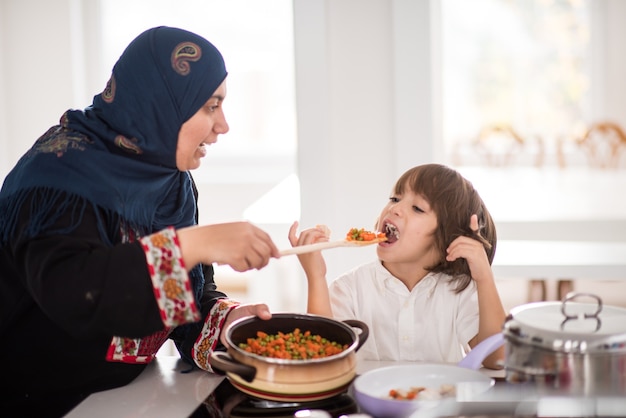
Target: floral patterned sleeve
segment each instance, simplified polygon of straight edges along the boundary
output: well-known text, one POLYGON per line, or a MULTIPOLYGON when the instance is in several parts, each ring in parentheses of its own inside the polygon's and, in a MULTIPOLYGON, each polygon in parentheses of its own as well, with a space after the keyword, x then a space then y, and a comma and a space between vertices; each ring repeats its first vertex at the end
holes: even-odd
POLYGON ((240 304, 238 302, 228 299, 219 299, 211 309, 205 320, 200 333, 192 349, 192 357, 197 366, 208 371, 213 371, 209 363, 209 359, 210 355, 220 343, 219 338, 226 317, 230 311, 240 304))
POLYGON ((176 232, 174 228, 169 228, 144 237, 138 240, 145 253, 148 269, 152 284, 153 291, 165 329, 154 334, 143 338, 133 338, 118 336, 113 337, 106 356, 107 360, 129 363, 148 363, 153 360, 158 350, 167 339, 173 328, 182 325, 196 322, 201 319, 201 314, 195 300, 189 276, 184 265, 176 232))
POLYGON ((200 314, 194 298, 192 287, 184 264, 177 235, 174 228, 168 228, 140 239, 141 244, 146 254, 149 272, 151 277, 156 300, 159 306, 162 319, 165 326, 172 327, 199 320, 200 314))
POLYGON ((178 338, 180 354, 186 359, 190 355, 195 365, 202 369, 213 372, 209 362, 210 355, 220 344, 219 337, 227 314, 240 303, 229 299, 216 290, 211 277, 205 288, 205 295, 200 302, 204 307, 199 307, 195 300, 190 279, 184 264, 175 228, 168 228, 159 232, 143 237, 139 241, 145 253, 149 272, 155 297, 165 329, 148 337, 138 339, 114 337, 111 343, 107 357, 111 361, 120 361, 130 363, 146 363, 151 361, 160 347, 167 338, 174 335, 173 331, 177 328, 187 331, 181 333, 192 338, 188 349, 181 348, 185 346, 178 338))
POLYGON ((209 302, 210 309, 206 313, 206 317, 202 321, 202 314, 195 302, 189 277, 183 261, 177 236, 172 227, 146 237, 140 240, 148 261, 148 266, 153 285, 155 297, 159 306, 163 323, 170 329, 194 322, 200 321, 201 327, 190 354, 194 362, 199 368, 213 372, 209 362, 210 353, 215 350, 220 343, 219 338, 226 317, 231 310, 238 306, 239 302, 225 298, 219 298, 213 302, 209 302))

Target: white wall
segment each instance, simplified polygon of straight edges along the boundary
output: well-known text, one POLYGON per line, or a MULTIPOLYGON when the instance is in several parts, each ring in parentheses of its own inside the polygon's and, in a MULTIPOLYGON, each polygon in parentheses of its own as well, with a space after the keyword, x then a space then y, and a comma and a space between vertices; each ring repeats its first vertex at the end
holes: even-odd
MULTIPOLYGON (((93 41, 97 39, 97 20, 83 12, 83 3, 89 8, 97 7, 98 0, 83 2, 79 0, 0 0, 0 101, 0 150, 4 151, 0 164, 0 177, 4 177, 17 160, 32 144, 42 134, 52 125, 57 124, 62 113, 70 107, 83 107, 90 102, 93 93, 104 87, 104 77, 99 78, 99 87, 87 86, 88 80, 94 80, 93 67, 99 67, 93 41), (89 58, 86 64, 81 60, 85 56, 89 58), (85 48, 72 48, 77 43, 85 48), (83 26, 89 29, 83 32, 83 26)), ((109 68, 102 73, 110 73, 109 68)))
MULTIPOLYGON (((303 227, 326 222, 338 237, 350 226, 370 226, 385 202, 394 180, 407 168, 420 163, 442 160, 437 95, 440 88, 438 74, 437 31, 432 22, 438 11, 438 0, 294 0, 298 129, 298 170, 301 182, 301 223, 303 227)), ((0 0, 0 174, 2 178, 34 140, 59 118, 64 109, 90 104, 92 94, 102 89, 110 68, 102 68, 97 58, 97 11, 99 0, 0 0), (80 64, 80 56, 69 55, 74 42, 82 43, 86 64, 80 64)), ((622 80, 626 70, 626 60, 621 43, 626 37, 626 2, 619 0, 593 0, 604 31, 605 48, 596 69, 601 74, 595 106, 626 125, 626 83, 622 80)), ((327 251, 329 279, 357 264, 373 257, 373 249, 327 251)), ((276 233, 286 233, 286 225, 273 225, 276 233)))
POLYGON ((5 3, 0 0, 0 174, 4 179, 5 168, 9 166, 13 161, 13 157, 9 152, 7 137, 6 100, 5 81, 6 79, 4 69, 5 64, 4 53, 4 29, 6 26, 5 22, 8 18, 5 3))
MULTIPOLYGON (((433 86, 431 48, 430 1, 372 0, 318 1, 294 0, 299 152, 298 160, 302 194, 301 200, 301 226, 306 227, 321 223, 328 224, 336 237, 341 237, 349 227, 372 227, 379 211, 385 204, 394 181, 401 172, 413 165, 439 159, 432 141, 434 137, 433 86)), ((373 251, 348 249, 326 252, 330 278, 355 265, 372 257, 373 251)))
MULTIPOLYGON (((623 126, 626 126, 626 81, 623 80, 626 73, 626 55, 623 51, 624 49, 623 42, 626 38, 626 26, 624 22, 626 18, 626 2, 619 0, 610 0, 605 2, 604 6, 606 11, 604 15, 607 20, 605 25, 601 26, 605 29, 606 55, 601 78, 605 83, 601 90, 605 93, 603 109, 607 117, 619 123, 623 126)), ((597 8, 602 8, 601 3, 597 8)))
POLYGON ((70 38, 69 1, 52 1, 41 2, 4 0, 2 4, 2 16, 3 95, 4 119, 5 125, 3 142, 11 159, 15 159, 31 146, 33 141, 52 125, 57 123, 61 113, 58 105, 70 104, 72 97, 72 65, 67 52, 70 38))

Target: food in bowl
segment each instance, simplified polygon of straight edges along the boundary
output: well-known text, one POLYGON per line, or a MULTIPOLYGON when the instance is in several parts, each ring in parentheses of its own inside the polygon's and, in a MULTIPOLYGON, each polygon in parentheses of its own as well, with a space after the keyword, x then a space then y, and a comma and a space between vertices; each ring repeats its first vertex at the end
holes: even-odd
POLYGON ((455 365, 445 364, 421 364, 404 364, 384 367, 368 371, 359 376, 354 380, 353 387, 356 400, 361 410, 378 418, 402 418, 409 417, 418 410, 435 407, 446 400, 465 400, 472 399, 490 389, 495 384, 495 380, 479 371, 459 367, 455 365), (437 396, 432 399, 394 399, 388 395, 392 389, 403 389, 407 390, 413 387, 420 387, 429 388, 436 391, 445 385, 454 385, 454 395, 442 396, 437 396))
POLYGON ((341 344, 327 339, 318 334, 312 334, 310 330, 303 332, 298 328, 291 332, 285 333, 278 331, 278 334, 268 334, 262 331, 257 331, 257 338, 248 338, 245 343, 239 343, 239 347, 245 351, 254 354, 260 355, 266 357, 295 360, 300 359, 314 359, 326 357, 338 354, 348 348, 347 344, 341 344))
POLYGON ((435 400, 447 397, 452 397, 456 396, 456 386, 451 384, 443 384, 437 389, 435 389, 422 386, 412 387, 407 390, 405 389, 391 389, 388 394, 390 398, 397 400, 435 400))

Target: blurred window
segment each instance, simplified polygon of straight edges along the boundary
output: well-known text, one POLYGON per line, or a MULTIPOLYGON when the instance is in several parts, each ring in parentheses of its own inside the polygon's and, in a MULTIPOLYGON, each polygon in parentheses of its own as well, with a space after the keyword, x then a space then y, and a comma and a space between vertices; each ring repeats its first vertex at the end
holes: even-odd
MULTIPOLYGON (((494 125, 511 127, 523 138, 533 143, 532 149, 546 151, 545 164, 556 164, 557 148, 560 142, 571 140, 584 130, 590 106, 591 36, 591 2, 586 0, 442 0, 442 104, 443 135, 447 158, 457 164, 483 164, 476 155, 472 156, 468 145, 475 140, 483 128, 494 125)), ((536 156, 527 155, 526 165, 536 164, 536 156)))

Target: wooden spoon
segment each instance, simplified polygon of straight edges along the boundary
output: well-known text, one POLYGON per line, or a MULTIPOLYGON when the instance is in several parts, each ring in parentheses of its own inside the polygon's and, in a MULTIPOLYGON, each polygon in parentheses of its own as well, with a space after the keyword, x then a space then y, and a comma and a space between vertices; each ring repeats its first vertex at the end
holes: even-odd
POLYGON ((362 247, 382 242, 387 240, 387 238, 374 238, 376 239, 365 241, 349 240, 345 239, 343 240, 322 242, 313 244, 298 246, 283 250, 280 252, 280 256, 298 254, 302 254, 331 248, 342 247, 362 247))

